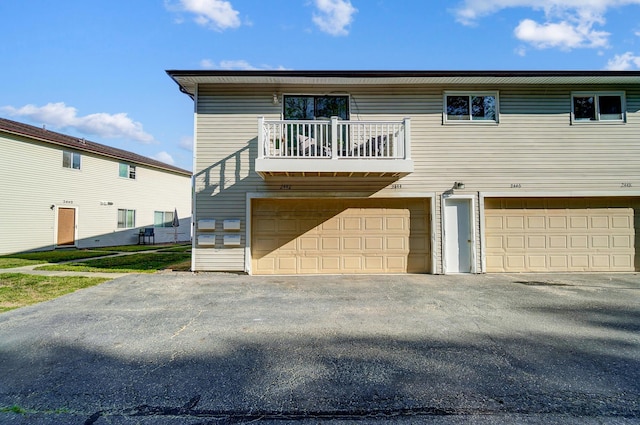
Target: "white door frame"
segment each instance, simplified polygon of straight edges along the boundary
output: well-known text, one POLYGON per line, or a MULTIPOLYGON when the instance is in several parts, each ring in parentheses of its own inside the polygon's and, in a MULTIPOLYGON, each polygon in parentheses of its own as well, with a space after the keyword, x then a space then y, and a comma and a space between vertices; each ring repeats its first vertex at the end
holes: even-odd
POLYGON ((58 241, 59 213, 59 209, 63 208, 64 209, 75 209, 74 216, 75 221, 74 226, 74 241, 73 245, 63 245, 66 247, 77 247, 78 243, 78 227, 79 229, 78 222, 79 222, 78 207, 73 205, 55 205, 55 212, 54 235, 54 247, 58 247, 58 241))
MULTIPOLYGON (((471 269, 470 273, 477 273, 476 248, 477 239, 476 212, 476 200, 475 195, 457 195, 443 194, 441 200, 441 211, 442 223, 441 227, 442 247, 443 274, 452 273, 447 270, 447 250, 446 225, 446 211, 445 209, 447 200, 451 199, 460 200, 469 200, 469 216, 471 231, 471 238, 470 255, 471 269)), ((457 271, 453 273, 458 273, 457 271)))

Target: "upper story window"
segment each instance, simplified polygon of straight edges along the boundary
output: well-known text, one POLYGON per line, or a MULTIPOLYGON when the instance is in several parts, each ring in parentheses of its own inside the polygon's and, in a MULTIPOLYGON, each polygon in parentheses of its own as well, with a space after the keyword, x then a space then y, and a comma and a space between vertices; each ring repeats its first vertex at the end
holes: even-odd
POLYGON ((446 92, 444 96, 444 123, 455 122, 473 122, 494 123, 498 122, 498 92, 446 92))
POLYGON ((124 178, 135 179, 136 177, 136 166, 123 163, 119 163, 119 176, 124 178))
POLYGON ((285 120, 301 120, 328 119, 335 115, 344 121, 349 119, 349 96, 337 96, 289 95, 283 95, 283 116, 285 120))
POLYGON ((63 151, 63 167, 65 168, 80 169, 81 157, 80 153, 68 151, 63 151))
POLYGON ((572 123, 593 122, 624 122, 626 113, 625 108, 625 100, 623 92, 572 92, 572 123))

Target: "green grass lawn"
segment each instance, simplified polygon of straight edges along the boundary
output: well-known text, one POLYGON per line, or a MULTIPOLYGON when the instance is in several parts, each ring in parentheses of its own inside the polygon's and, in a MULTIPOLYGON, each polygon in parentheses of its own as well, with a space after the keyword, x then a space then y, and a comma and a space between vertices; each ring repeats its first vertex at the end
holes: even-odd
POLYGON ((16 258, 12 258, 0 257, 0 269, 19 267, 37 264, 42 264, 44 261, 33 260, 16 258))
POLYGON ((81 259, 109 255, 113 253, 101 250, 73 249, 67 250, 62 250, 20 253, 0 256, 0 268, 18 267, 26 265, 41 263, 56 263, 81 259))
POLYGON ((133 252, 153 250, 169 251, 178 250, 190 250, 192 245, 178 244, 180 245, 172 244, 156 244, 154 245, 130 245, 107 247, 101 247, 100 250, 108 251, 129 252, 133 252))
POLYGON ((3 312, 25 306, 49 300, 75 291, 79 289, 90 287, 109 280, 109 279, 93 277, 59 277, 41 276, 16 273, 2 273, 0 276, 0 312, 3 312))
POLYGON ((184 271, 188 271, 190 267, 190 253, 172 252, 168 253, 139 253, 98 259, 72 263, 53 265, 40 266, 36 270, 73 271, 103 272, 124 273, 152 273, 159 270, 170 269, 184 271))

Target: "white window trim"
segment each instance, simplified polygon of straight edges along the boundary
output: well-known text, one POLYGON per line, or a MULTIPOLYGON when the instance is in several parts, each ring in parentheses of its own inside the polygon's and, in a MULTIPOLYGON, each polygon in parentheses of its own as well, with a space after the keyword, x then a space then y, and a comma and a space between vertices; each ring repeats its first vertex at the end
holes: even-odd
POLYGON ((348 116, 351 121, 351 95, 347 93, 333 93, 329 94, 321 93, 295 92, 290 92, 292 93, 285 92, 278 97, 280 105, 281 111, 281 119, 285 120, 284 119, 284 109, 285 105, 284 98, 287 97, 347 97, 348 116))
POLYGON ((71 170, 80 171, 82 168, 82 155, 78 152, 77 152, 70 150, 63 150, 63 168, 71 170), (65 154, 69 154, 70 156, 70 166, 68 167, 64 166, 64 158, 65 154), (79 168, 74 168, 73 165, 73 159, 75 155, 77 155, 79 160, 78 167, 79 168))
POLYGON ((154 220, 153 227, 156 228, 169 228, 173 227, 172 224, 174 211, 168 211, 154 210, 154 220), (162 223, 161 225, 156 225, 155 221, 155 217, 156 213, 162 213, 163 218, 162 223), (166 220, 166 216, 168 215, 170 214, 172 218, 168 221, 166 220))
POLYGON ((494 91, 444 91, 442 101, 443 107, 442 112, 444 124, 463 125, 498 125, 500 119, 499 90, 494 91), (475 120, 471 119, 467 120, 449 120, 447 117, 447 96, 491 96, 495 97, 495 120, 475 120))
POLYGON ((571 97, 570 101, 571 105, 571 125, 599 125, 624 124, 627 120, 626 96, 624 91, 599 91, 575 91, 571 92, 571 97), (621 100, 622 118, 614 120, 599 120, 600 113, 599 110, 599 102, 596 100, 595 104, 596 108, 596 120, 576 120, 574 110, 574 97, 593 97, 597 99, 600 96, 620 96, 621 100))
POLYGON ((119 227, 118 224, 118 217, 116 217, 116 228, 119 229, 131 229, 136 227, 137 215, 136 210, 134 209, 123 208, 119 208, 117 209, 117 213, 118 215, 120 210, 126 211, 125 212, 125 223, 124 227, 119 227), (128 213, 129 211, 133 211, 133 225, 129 227, 128 225, 127 227, 127 219, 128 213))
POLYGON ((120 162, 118 168, 118 174, 119 178, 130 180, 137 180, 137 167, 134 165, 122 162, 120 162), (121 176, 120 173, 120 165, 126 165, 127 167, 127 176, 121 176), (134 169, 134 177, 130 177, 132 168, 134 169))

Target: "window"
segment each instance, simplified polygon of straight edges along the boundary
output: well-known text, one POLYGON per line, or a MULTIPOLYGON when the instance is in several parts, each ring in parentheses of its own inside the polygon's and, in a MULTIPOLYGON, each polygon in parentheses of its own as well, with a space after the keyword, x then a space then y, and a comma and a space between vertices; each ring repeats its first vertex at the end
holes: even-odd
POLYGON ((444 122, 472 122, 498 123, 498 96, 497 92, 485 93, 471 93, 449 92, 444 95, 444 122))
POLYGON ((123 163, 119 163, 119 176, 124 178, 135 179, 136 177, 136 166, 123 163))
POLYGON ((173 220, 174 214, 172 211, 162 212, 164 211, 154 211, 154 227, 172 227, 173 220))
POLYGON ((285 95, 283 103, 283 116, 285 120, 311 120, 321 118, 328 119, 333 116, 336 116, 344 120, 349 120, 349 100, 348 96, 323 96, 301 95, 285 95))
POLYGON ((135 210, 118 209, 118 219, 117 228, 135 228, 135 210))
POLYGON ((63 151, 63 167, 66 168, 70 168, 79 170, 80 168, 80 159, 81 157, 79 153, 75 152, 67 151, 63 151))
POLYGON ((610 122, 624 122, 625 118, 624 93, 599 92, 574 92, 572 95, 572 119, 573 123, 605 121, 610 122))

